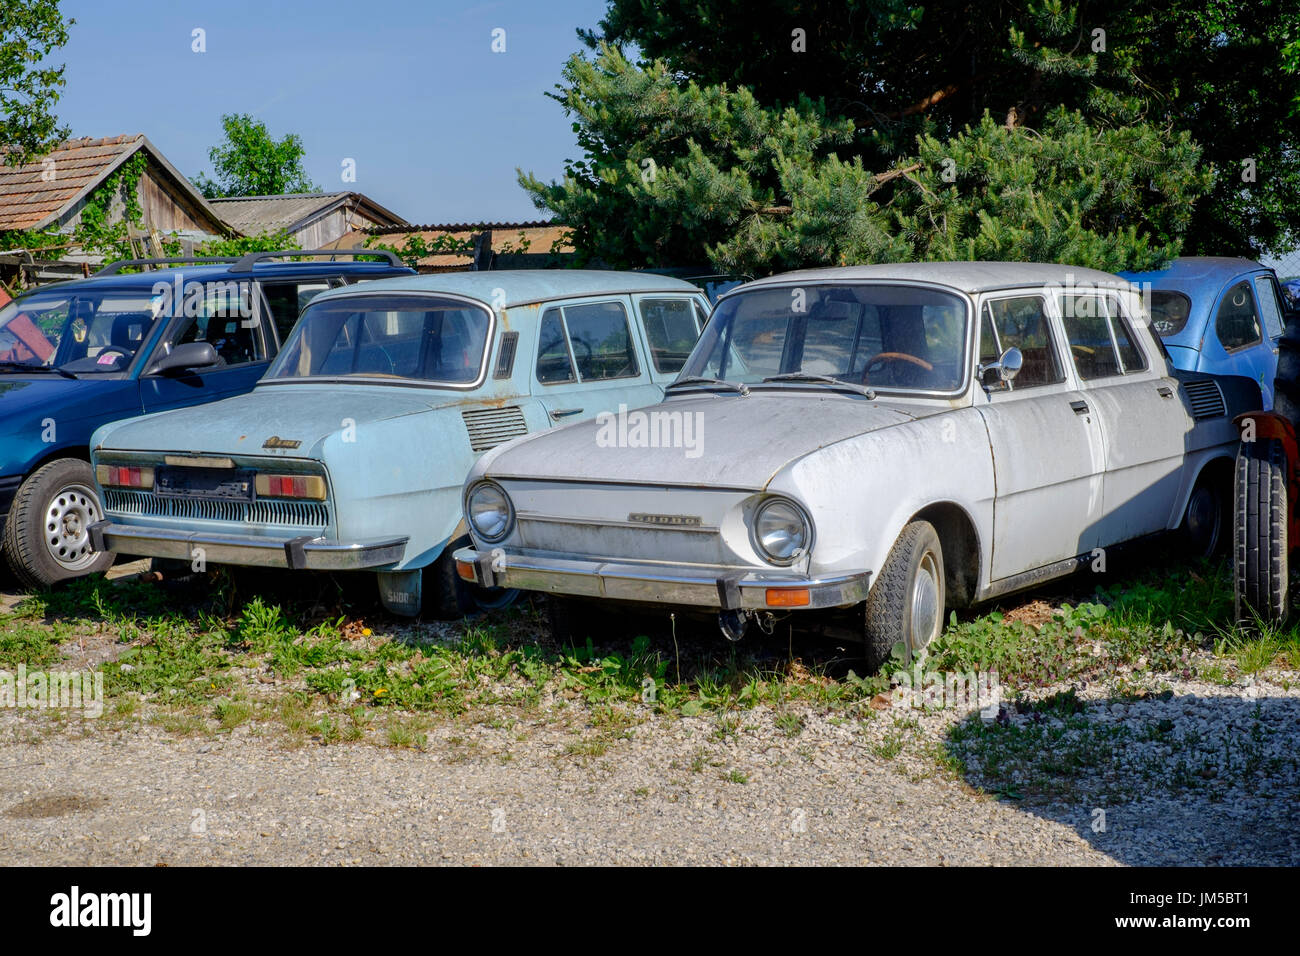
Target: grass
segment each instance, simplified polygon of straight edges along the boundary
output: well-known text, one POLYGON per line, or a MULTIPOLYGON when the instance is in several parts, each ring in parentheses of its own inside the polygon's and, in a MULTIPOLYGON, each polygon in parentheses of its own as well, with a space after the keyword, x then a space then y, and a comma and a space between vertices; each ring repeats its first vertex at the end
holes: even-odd
MULTIPOLYGON (((786 639, 727 645, 706 629, 699 638, 616 634, 574 646, 553 642, 539 613, 526 604, 451 626, 425 626, 386 618, 370 604, 352 604, 335 585, 274 586, 218 576, 213 586, 85 579, 25 599, 0 618, 0 669, 57 665, 76 636, 92 635, 115 646, 103 668, 109 715, 119 721, 151 719, 180 734, 230 733, 240 728, 271 728, 290 746, 362 741, 406 749, 427 748, 429 729, 442 722, 467 721, 512 734, 547 721, 575 722, 584 727, 569 753, 597 758, 647 719, 709 717, 711 738, 723 742, 749 733, 748 710, 767 708, 780 735, 798 739, 815 711, 838 723, 872 720, 869 703, 890 688, 889 674, 859 676, 842 656, 786 639)), ((1231 590, 1225 565, 1191 567, 1154 562, 1095 584, 1082 576, 1069 582, 1070 600, 1003 606, 955 616, 930 649, 924 668, 942 672, 996 671, 1005 693, 1034 695, 1037 689, 1101 680, 1116 693, 1131 693, 1153 674, 1194 677, 1228 684, 1281 667, 1300 667, 1300 627, 1243 629, 1231 623, 1231 590)), ((873 743, 875 756, 892 761, 915 730, 900 724, 873 743)), ((1050 706, 1075 706, 1063 697, 1050 706)))

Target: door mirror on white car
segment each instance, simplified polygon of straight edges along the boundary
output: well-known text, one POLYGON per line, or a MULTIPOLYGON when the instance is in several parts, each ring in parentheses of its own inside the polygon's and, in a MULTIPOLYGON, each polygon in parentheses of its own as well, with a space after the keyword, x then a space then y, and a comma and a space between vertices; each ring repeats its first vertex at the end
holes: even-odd
POLYGON ((988 380, 988 374, 997 371, 997 379, 994 385, 1000 385, 1004 387, 1010 383, 1021 370, 1023 363, 1023 357, 1021 351, 1015 347, 1010 347, 1004 351, 997 361, 980 367, 979 371, 981 383, 987 388, 991 386, 988 380))

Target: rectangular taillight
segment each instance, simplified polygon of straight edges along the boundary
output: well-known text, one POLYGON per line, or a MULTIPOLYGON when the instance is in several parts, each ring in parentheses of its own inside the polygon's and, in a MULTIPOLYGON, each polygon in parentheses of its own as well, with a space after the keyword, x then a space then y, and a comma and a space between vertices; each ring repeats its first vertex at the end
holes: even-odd
POLYGON ((304 475, 258 474, 255 479, 255 487, 258 497, 273 497, 324 500, 326 496, 325 480, 321 476, 304 475))
POLYGON ((96 466, 96 478, 100 485, 106 487, 122 487, 146 489, 152 489, 154 485, 154 468, 146 466, 116 465, 101 465, 96 466))

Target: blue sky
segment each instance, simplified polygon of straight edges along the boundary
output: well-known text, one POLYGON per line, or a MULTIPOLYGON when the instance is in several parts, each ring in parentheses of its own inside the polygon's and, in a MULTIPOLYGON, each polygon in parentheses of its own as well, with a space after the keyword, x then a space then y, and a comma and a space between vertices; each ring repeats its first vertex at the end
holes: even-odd
POLYGON ((325 190, 357 189, 413 223, 525 220, 541 217, 516 181, 516 166, 550 180, 561 175, 564 159, 578 155, 573 133, 560 105, 542 94, 558 83, 565 58, 580 49, 576 28, 595 27, 606 6, 602 0, 505 0, 483 4, 405 0, 366 3, 355 0, 129 0, 63 0, 64 13, 76 19, 69 42, 54 60, 66 62, 66 85, 56 111, 75 137, 143 132, 184 175, 211 171, 206 152, 221 139, 220 115, 245 111, 264 121, 276 138, 290 131, 303 137, 308 175, 325 190), (356 184, 341 182, 343 159, 356 160, 356 184), (206 30, 206 53, 192 52, 192 30, 206 30), (492 30, 505 29, 506 52, 492 53, 492 30))

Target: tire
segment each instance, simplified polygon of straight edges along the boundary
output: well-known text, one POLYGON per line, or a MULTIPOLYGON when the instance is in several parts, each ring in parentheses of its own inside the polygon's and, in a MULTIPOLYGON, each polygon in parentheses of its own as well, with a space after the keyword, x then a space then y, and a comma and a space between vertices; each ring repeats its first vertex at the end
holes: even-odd
POLYGON ((1227 542, 1232 524, 1231 496, 1219 474, 1202 473, 1191 493, 1178 533, 1180 548, 1185 556, 1192 559, 1210 559, 1222 552, 1227 542))
POLYGON ((942 632, 946 597, 942 548, 936 529, 927 521, 913 521, 904 528, 883 565, 862 610, 865 649, 868 672, 875 673, 889 661, 895 645, 902 644, 907 662, 942 632))
POLYGON ((469 537, 465 536, 450 543, 436 562, 425 569, 422 585, 422 612, 425 616, 439 620, 456 620, 474 612, 496 610, 509 606, 519 597, 519 589, 485 588, 461 579, 455 569, 454 551, 471 544, 469 537))
POLYGON ((1263 439, 1240 444, 1236 465, 1234 521, 1234 586, 1235 612, 1238 620, 1250 621, 1257 617, 1265 623, 1282 621, 1288 612, 1288 532, 1286 458, 1282 442, 1276 439, 1263 439))
POLYGON ((69 579, 106 572, 116 558, 111 552, 97 553, 90 550, 88 526, 103 519, 103 508, 95 488, 94 474, 90 464, 79 459, 66 458, 49 462, 27 477, 18 490, 5 523, 0 551, 18 583, 28 589, 46 588, 69 579))

